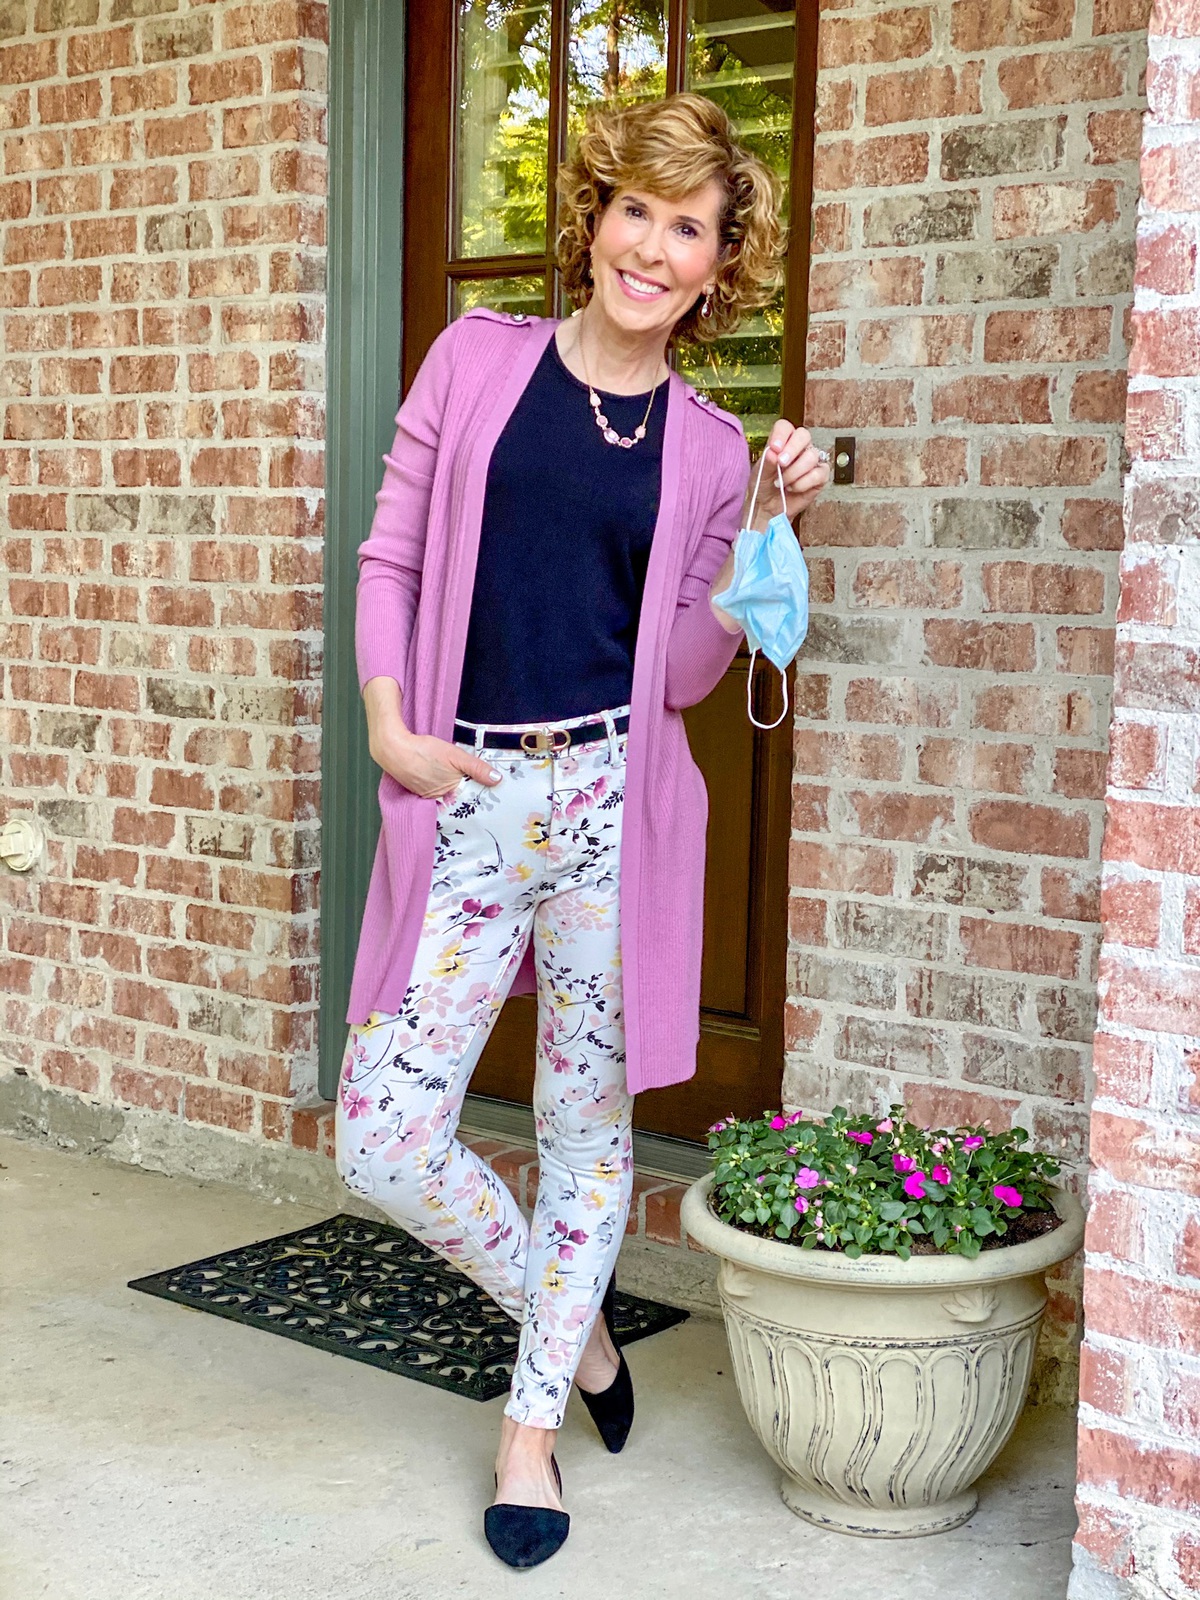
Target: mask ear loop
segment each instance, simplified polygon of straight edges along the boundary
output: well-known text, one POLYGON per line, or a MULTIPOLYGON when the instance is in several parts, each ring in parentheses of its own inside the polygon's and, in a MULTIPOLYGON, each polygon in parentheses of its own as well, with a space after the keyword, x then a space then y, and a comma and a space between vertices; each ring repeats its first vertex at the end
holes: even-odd
POLYGON ((772 723, 759 722, 754 716, 752 706, 752 690, 754 666, 754 661, 758 650, 752 649, 749 669, 747 677, 747 713, 750 721, 758 728, 768 730, 779 726, 788 712, 788 692, 786 672, 780 674, 783 687, 784 701, 784 707, 779 717, 772 723))
MULTIPOLYGON (((761 482, 762 473, 765 463, 766 447, 760 455, 750 510, 748 514, 748 523, 752 523, 757 504, 757 498, 761 482)), ((786 501, 786 492, 783 479, 781 461, 777 459, 777 479, 784 515, 787 516, 786 501)))
MULTIPOLYGON (((786 672, 781 673, 784 698, 784 707, 779 717, 773 723, 762 723, 755 718, 752 706, 752 692, 755 658, 758 652, 756 647, 751 650, 750 664, 747 676, 747 715, 753 725, 764 730, 770 730, 780 725, 788 713, 788 690, 786 672)), ((749 522, 753 520, 766 452, 765 447, 760 458, 749 517, 749 522)), ((777 477, 783 511, 786 517, 786 492, 783 480, 781 462, 777 461, 777 477)))
POLYGON ((753 523, 761 481, 763 469, 765 462, 766 448, 764 447, 759 460, 757 473, 747 522, 747 526, 753 523))

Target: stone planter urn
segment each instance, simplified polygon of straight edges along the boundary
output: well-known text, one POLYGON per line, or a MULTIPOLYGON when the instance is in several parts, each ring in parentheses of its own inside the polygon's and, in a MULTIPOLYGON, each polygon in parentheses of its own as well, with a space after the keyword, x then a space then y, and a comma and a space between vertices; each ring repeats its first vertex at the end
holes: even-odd
POLYGON ((867 1537, 913 1537, 947 1530, 967 1520, 978 1504, 973 1486, 1006 1444, 1024 1405, 1047 1295, 1044 1273, 1080 1248, 1084 1219, 1079 1200, 1061 1189, 1052 1193, 1062 1226, 1029 1242, 983 1251, 974 1261, 958 1255, 844 1257, 753 1235, 720 1221, 710 1207, 711 1173, 689 1187, 682 1204, 682 1220, 689 1236, 720 1259, 718 1285, 739 1395, 754 1432, 782 1471, 782 1498, 794 1512, 817 1526, 867 1537))

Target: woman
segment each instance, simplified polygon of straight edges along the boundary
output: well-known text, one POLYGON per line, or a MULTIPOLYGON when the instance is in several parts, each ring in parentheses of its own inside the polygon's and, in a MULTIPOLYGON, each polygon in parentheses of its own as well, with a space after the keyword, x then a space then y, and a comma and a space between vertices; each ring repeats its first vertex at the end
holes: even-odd
MULTIPOLYGON (((713 340, 770 297, 782 248, 775 177, 734 141, 724 112, 700 96, 680 95, 633 108, 597 110, 561 178, 560 269, 577 312, 562 321, 473 310, 438 335, 401 408, 372 527, 360 550, 356 651, 384 820, 355 965, 337 1113, 338 1167, 344 1181, 484 1287, 522 1328, 484 1529, 494 1550, 513 1566, 537 1565, 567 1537, 553 1444, 574 1381, 611 1450, 620 1450, 632 1419, 632 1385, 604 1314, 632 1191, 632 1096, 695 1072, 707 797, 679 713, 711 691, 736 653, 741 630, 710 598, 728 584, 750 469, 742 426, 669 371, 665 354, 675 339, 713 340), (473 1069, 506 994, 537 989, 535 1117, 541 1174, 532 1226, 488 1166, 453 1137, 473 1069)), ((767 482, 780 466, 790 516, 809 505, 829 474, 805 431, 779 419, 766 446, 767 482)), ((759 497, 755 527, 781 510, 774 486, 759 497)))

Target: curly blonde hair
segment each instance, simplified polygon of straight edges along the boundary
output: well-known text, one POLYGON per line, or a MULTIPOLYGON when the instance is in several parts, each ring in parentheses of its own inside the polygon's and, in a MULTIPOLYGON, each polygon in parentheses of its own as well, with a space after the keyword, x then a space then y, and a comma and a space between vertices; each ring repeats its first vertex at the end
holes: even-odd
POLYGON ((590 249, 600 216, 620 188, 640 188, 674 201, 716 179, 725 194, 719 220, 720 244, 710 315, 701 316, 702 296, 676 324, 670 339, 709 343, 733 331, 745 313, 770 301, 776 286, 786 239, 780 217, 781 183, 763 162, 736 142, 728 116, 720 106, 699 94, 681 93, 629 106, 592 105, 574 154, 559 166, 557 178, 559 201, 558 260, 566 294, 575 306, 585 306, 592 293, 590 249))

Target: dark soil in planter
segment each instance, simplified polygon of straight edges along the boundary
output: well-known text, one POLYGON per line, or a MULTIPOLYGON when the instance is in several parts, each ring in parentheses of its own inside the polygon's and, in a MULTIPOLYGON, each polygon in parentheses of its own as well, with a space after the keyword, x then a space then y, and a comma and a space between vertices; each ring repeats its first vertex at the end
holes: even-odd
MULTIPOLYGON (((1016 1219, 1007 1219, 1007 1232, 1002 1235, 991 1235, 981 1241, 981 1252, 1022 1244, 1052 1232, 1062 1225, 1062 1219, 1054 1209, 1032 1210, 1020 1212, 1016 1219)), ((912 1255, 928 1256, 958 1253, 939 1250, 928 1236, 917 1236, 910 1239, 912 1255)), ((799 1240, 780 1241, 769 1227, 751 1227, 739 1222, 726 1224, 749 1234, 770 1239, 776 1243, 791 1243, 800 1249, 799 1240)), ((813 1247, 816 1252, 841 1255, 841 1251, 818 1244, 813 1247)), ((717 1213, 709 1202, 709 1209, 715 1217, 717 1213)), ((893 1253, 887 1252, 889 1259, 893 1253)))
MULTIPOLYGON (((1023 1211, 1016 1219, 1007 1219, 1008 1231, 1003 1235, 991 1235, 981 1241, 981 1252, 1022 1244, 1049 1233, 1061 1226, 1062 1220, 1056 1211, 1051 1210, 1041 1211, 1023 1211)), ((941 1255, 949 1252, 939 1251, 927 1237, 918 1237, 911 1241, 913 1255, 941 1255)))

